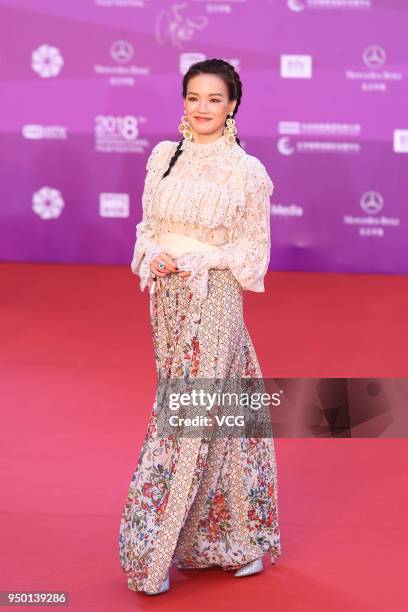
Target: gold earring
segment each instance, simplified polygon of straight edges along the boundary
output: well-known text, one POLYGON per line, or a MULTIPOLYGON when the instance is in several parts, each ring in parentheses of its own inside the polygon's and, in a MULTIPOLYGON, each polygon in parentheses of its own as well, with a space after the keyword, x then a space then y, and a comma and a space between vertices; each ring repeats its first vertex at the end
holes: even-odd
POLYGON ((229 115, 226 120, 226 127, 224 128, 223 135, 227 144, 233 144, 237 141, 236 140, 235 134, 237 133, 236 123, 232 116, 232 112, 230 112, 229 115))
POLYGON ((188 117, 184 114, 181 119, 181 122, 178 127, 178 131, 183 135, 184 139, 188 140, 193 141, 193 135, 191 127, 188 121, 188 117))

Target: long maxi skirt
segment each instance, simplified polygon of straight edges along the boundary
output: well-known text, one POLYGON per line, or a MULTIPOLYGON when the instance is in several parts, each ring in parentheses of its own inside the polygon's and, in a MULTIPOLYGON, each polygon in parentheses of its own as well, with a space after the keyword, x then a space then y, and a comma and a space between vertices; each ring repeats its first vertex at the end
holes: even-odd
MULTIPOLYGON (((260 557, 268 550, 272 561, 281 555, 277 497, 277 471, 273 438, 244 438, 218 437, 209 441, 201 438, 162 437, 158 435, 158 416, 156 396, 140 455, 130 483, 120 522, 119 539, 119 556, 129 589, 136 591, 158 590, 171 564, 176 564, 180 568, 202 568, 218 566, 225 570, 234 570, 260 557)), ((201 301, 194 296, 185 280, 175 273, 157 279, 154 292, 150 296, 150 312, 156 361, 159 376, 176 377, 262 377, 256 354, 243 319, 243 290, 229 270, 209 269, 208 297, 201 301)))

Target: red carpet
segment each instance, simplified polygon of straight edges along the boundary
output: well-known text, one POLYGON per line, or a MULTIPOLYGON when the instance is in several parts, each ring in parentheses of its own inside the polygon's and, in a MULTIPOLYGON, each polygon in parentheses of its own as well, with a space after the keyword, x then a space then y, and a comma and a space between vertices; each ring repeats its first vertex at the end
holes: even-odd
MULTIPOLYGON (((337 440, 276 439, 279 486, 279 506, 283 554, 275 566, 267 565, 262 575, 239 579, 220 570, 172 571, 170 592, 152 598, 129 591, 119 563, 117 542, 120 514, 145 431, 154 395, 155 371, 148 308, 148 293, 140 294, 137 280, 126 266, 14 264, 0 264, 1 300, 1 328, 2 477, 0 590, 62 590, 70 592, 70 610, 108 612, 154 609, 173 610, 243 610, 261 608, 274 611, 405 612, 408 608, 406 574, 408 444, 406 439, 337 440)), ((352 377, 407 377, 408 279, 401 276, 283 273, 268 273, 266 294, 244 294, 246 319, 265 377, 345 376, 352 377)))

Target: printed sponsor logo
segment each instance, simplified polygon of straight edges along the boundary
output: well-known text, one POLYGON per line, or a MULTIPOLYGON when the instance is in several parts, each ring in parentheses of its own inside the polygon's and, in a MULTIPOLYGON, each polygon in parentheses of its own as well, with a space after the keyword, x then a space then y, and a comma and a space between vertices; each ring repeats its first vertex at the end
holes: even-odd
POLYGON ((280 74, 282 78, 303 78, 308 79, 312 78, 312 56, 308 55, 296 55, 282 54, 280 60, 280 74))
POLYGON ((311 122, 289 121, 280 121, 278 124, 278 130, 279 134, 298 135, 316 135, 355 136, 360 135, 361 131, 361 124, 357 123, 339 123, 333 122, 329 123, 325 122, 311 122))
POLYGON ((304 211, 303 207, 293 204, 289 205, 275 204, 271 204, 271 215, 275 216, 288 217, 300 217, 304 215, 304 211))
POLYGON ((393 144, 393 148, 394 152, 399 153, 408 153, 408 129, 395 129, 394 132, 393 144))
POLYGON ((118 218, 125 218, 129 217, 129 194, 125 193, 100 193, 99 200, 99 213, 101 217, 118 218))
POLYGON ((37 124, 27 124, 22 126, 22 134, 24 138, 29 139, 35 140, 50 139, 67 139, 67 127, 65 126, 54 125, 48 126, 37 124))
POLYGON ((341 141, 337 142, 333 141, 299 140, 293 142, 288 136, 282 136, 277 141, 277 149, 280 154, 288 156, 297 153, 330 153, 355 154, 360 152, 360 144, 356 142, 351 142, 341 141))
POLYGON ((134 59, 135 52, 134 47, 131 42, 121 39, 113 42, 110 47, 109 54, 112 63, 99 63, 94 65, 94 73, 99 76, 104 77, 108 77, 110 86, 135 86, 135 76, 148 76, 150 73, 150 68, 146 66, 140 66, 130 61, 134 59))
POLYGON ((387 58, 385 49, 376 44, 366 46, 362 52, 362 61, 366 68, 358 70, 346 68, 345 75, 346 79, 360 82, 361 90, 367 92, 374 91, 383 92, 387 91, 388 83, 402 80, 403 76, 400 71, 393 71, 385 68, 387 58))
POLYGON ((301 12, 307 9, 323 10, 328 9, 333 9, 337 10, 341 9, 345 10, 372 9, 372 0, 287 0, 287 7, 294 12, 301 12))
POLYGON ((125 40, 119 40, 112 43, 110 50, 110 55, 116 62, 121 63, 128 63, 133 58, 134 54, 134 49, 132 44, 125 40))
POLYGON ((383 210, 384 204, 384 198, 378 191, 365 191, 360 198, 360 207, 367 216, 355 216, 347 214, 343 216, 343 224, 348 225, 357 226, 359 236, 364 237, 384 237, 386 228, 396 228, 400 226, 400 218, 394 217, 389 217, 378 214, 383 210))
POLYGON ((369 192, 365 192, 361 198, 360 203, 361 208, 368 214, 375 214, 379 213, 382 208, 384 204, 383 197, 377 192, 371 191, 367 191, 369 192))

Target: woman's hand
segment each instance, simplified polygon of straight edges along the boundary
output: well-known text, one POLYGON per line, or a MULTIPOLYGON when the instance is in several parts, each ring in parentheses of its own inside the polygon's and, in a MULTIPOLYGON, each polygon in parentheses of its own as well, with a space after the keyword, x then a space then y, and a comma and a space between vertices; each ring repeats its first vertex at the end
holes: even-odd
POLYGON ((157 256, 153 258, 150 264, 150 269, 153 274, 162 277, 166 276, 168 273, 173 272, 178 273, 183 279, 187 279, 191 275, 191 271, 179 270, 176 265, 175 261, 166 253, 162 252, 157 256), (159 268, 160 263, 164 264, 165 268, 159 268))
POLYGON ((153 258, 150 264, 150 269, 153 274, 162 277, 166 276, 169 272, 179 272, 174 261, 167 253, 161 252, 160 254, 153 258), (164 267, 159 268, 159 264, 164 264, 164 267))

